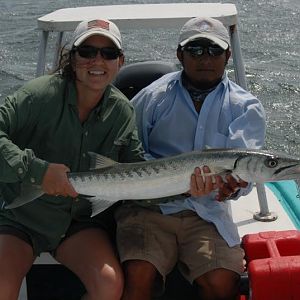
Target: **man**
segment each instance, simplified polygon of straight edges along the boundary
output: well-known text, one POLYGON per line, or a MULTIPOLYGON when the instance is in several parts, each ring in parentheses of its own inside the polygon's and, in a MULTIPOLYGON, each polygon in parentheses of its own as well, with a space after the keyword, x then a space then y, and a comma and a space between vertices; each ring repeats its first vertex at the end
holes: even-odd
MULTIPOLYGON (((243 272, 243 251, 239 245, 240 241, 237 229, 230 214, 228 199, 237 199, 251 190, 252 185, 227 175, 226 180, 218 183, 218 191, 214 190, 215 186, 209 181, 200 182, 190 190, 198 190, 199 197, 192 197, 185 195, 150 201, 138 201, 125 204, 117 210, 116 217, 118 224, 117 239, 120 256, 125 269, 125 291, 122 299, 149 299, 162 288, 166 276, 177 263, 179 269, 190 282, 198 285, 201 299, 210 300, 227 300, 236 299, 238 292, 239 275, 243 272)), ((259 148, 263 146, 265 135, 265 114, 261 103, 252 95, 228 79, 225 69, 231 54, 228 30, 217 19, 197 17, 190 20, 184 25, 180 32, 177 56, 184 70, 165 75, 137 94, 132 101, 136 109, 138 130, 148 159, 168 156, 199 149, 212 148, 259 148)), ((209 172, 208 167, 204 167, 203 172, 209 172)), ((193 176, 200 176, 199 169, 193 176)))

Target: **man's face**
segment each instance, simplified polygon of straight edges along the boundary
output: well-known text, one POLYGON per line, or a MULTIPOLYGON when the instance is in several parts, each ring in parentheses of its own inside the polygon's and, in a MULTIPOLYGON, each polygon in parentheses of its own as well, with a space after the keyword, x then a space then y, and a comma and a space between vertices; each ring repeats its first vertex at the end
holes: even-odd
POLYGON ((229 58, 231 53, 229 49, 224 50, 216 44, 211 41, 207 39, 200 39, 195 41, 190 42, 181 49, 177 51, 177 56, 183 67, 186 75, 194 86, 201 89, 208 89, 216 85, 221 79, 223 75, 225 67, 229 58))

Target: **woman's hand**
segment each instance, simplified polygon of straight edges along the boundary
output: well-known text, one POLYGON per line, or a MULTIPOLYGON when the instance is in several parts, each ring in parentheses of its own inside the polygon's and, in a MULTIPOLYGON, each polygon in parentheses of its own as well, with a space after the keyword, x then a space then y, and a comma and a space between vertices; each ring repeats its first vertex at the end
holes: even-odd
POLYGON ((62 164, 56 164, 50 163, 42 181, 42 188, 45 193, 50 195, 57 196, 65 196, 65 197, 69 196, 73 198, 77 197, 78 195, 69 181, 67 176, 67 172, 70 172, 70 169, 66 166, 62 164))

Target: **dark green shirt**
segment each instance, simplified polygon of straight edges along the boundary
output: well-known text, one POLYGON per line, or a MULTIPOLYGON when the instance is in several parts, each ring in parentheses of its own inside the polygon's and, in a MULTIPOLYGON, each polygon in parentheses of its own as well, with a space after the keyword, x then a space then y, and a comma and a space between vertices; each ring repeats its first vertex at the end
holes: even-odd
POLYGON ((75 83, 67 80, 58 75, 47 75, 30 81, 12 95, 6 98, 4 103, 0 108, 0 203, 3 207, 0 211, 0 224, 10 225, 9 220, 19 223, 41 235, 49 235, 49 249, 55 248, 59 238, 67 229, 72 219, 79 219, 90 215, 90 207, 87 201, 62 197, 53 197, 45 195, 30 203, 15 209, 7 210, 3 208, 6 203, 11 203, 19 193, 21 181, 40 185, 49 163, 62 163, 69 167, 72 172, 89 170, 89 151, 95 152, 121 162, 134 162, 142 159, 142 148, 137 136, 134 111, 132 106, 123 94, 113 86, 108 86, 102 99, 99 104, 90 114, 88 118, 83 124, 80 122, 76 103, 77 99, 75 83))

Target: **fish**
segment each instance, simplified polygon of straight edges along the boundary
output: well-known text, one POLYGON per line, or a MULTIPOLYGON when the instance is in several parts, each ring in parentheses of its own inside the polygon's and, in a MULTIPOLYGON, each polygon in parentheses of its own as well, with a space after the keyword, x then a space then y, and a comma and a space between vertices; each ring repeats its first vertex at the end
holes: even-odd
MULTIPOLYGON (((132 163, 120 163, 98 154, 90 152, 91 164, 90 171, 82 172, 68 172, 68 179, 80 197, 86 198, 92 205, 92 217, 101 212, 119 200, 139 200, 160 198, 182 194, 189 190, 191 175, 196 167, 208 166, 212 172, 206 175, 219 175, 224 178, 228 174, 250 183, 260 183, 284 180, 300 180, 300 159, 287 154, 255 149, 208 149, 200 151, 194 151, 168 157, 132 163)), ((5 207, 8 209, 15 208, 30 202, 44 193, 38 185, 34 188, 29 186, 22 190, 21 194, 10 204, 5 207)))

